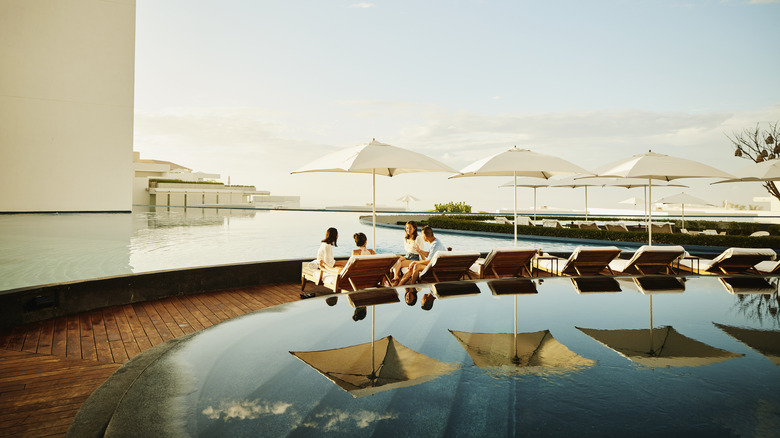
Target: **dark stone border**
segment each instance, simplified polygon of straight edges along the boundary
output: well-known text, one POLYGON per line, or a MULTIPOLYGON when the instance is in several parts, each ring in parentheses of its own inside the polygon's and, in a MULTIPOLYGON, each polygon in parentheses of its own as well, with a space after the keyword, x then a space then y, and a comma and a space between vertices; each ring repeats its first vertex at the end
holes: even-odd
POLYGON ((173 296, 193 294, 273 283, 287 283, 299 281, 301 273, 301 263, 308 260, 299 259, 243 263, 141 273, 13 289, 0 292, 0 329, 62 316, 80 313, 100 308, 159 299, 173 296))

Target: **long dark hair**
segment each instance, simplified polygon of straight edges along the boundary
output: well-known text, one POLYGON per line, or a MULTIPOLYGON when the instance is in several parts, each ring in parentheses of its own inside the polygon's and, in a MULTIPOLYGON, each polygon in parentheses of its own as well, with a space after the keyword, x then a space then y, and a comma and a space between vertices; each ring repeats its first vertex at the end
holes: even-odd
POLYGON ((407 233, 405 237, 405 239, 410 240, 416 240, 418 236, 418 235, 417 231, 418 227, 415 221, 411 220, 407 222, 407 224, 412 226, 413 230, 411 234, 411 235, 407 233))
POLYGON ((330 244, 337 247, 337 242, 338 232, 336 228, 331 227, 327 229, 325 237, 325 239, 321 241, 324 243, 330 244))

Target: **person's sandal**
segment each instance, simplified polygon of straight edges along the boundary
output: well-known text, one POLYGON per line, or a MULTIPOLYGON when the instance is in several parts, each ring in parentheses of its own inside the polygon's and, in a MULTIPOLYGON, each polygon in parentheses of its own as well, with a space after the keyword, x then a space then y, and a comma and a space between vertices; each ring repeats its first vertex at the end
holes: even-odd
POLYGON ((314 293, 309 292, 305 292, 300 294, 300 298, 302 299, 306 299, 315 297, 317 295, 314 293))

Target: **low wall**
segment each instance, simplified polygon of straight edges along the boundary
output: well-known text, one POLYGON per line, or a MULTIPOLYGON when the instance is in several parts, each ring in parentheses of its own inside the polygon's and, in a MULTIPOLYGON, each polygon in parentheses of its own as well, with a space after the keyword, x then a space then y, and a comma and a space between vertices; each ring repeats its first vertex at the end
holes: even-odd
POLYGON ((287 260, 245 263, 143 273, 14 289, 0 292, 0 329, 37 321, 84 312, 100 308, 158 299, 172 296, 196 294, 213 291, 275 283, 287 283, 300 281, 301 263, 308 260, 287 260))

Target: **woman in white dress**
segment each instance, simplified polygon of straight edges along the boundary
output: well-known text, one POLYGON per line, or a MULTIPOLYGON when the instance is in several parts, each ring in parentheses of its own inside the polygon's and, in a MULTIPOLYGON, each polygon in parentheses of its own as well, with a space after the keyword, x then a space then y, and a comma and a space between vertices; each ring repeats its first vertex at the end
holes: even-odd
POLYGON ((401 275, 401 269, 408 266, 414 261, 418 261, 423 259, 422 254, 424 242, 423 236, 418 233, 418 228, 415 221, 408 221, 405 226, 404 246, 405 254, 393 268, 394 277, 393 280, 393 285, 395 285, 399 282, 401 275))
POLYGON ((353 235, 357 248, 352 251, 352 255, 372 255, 376 254, 374 250, 366 248, 367 238, 365 234, 361 232, 358 232, 353 235))

